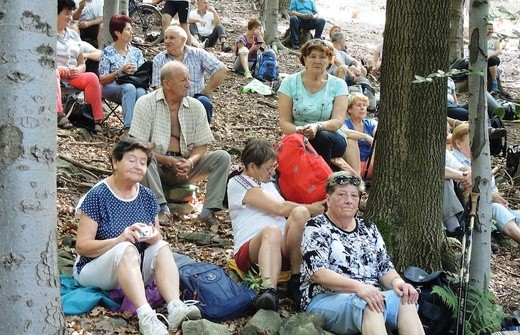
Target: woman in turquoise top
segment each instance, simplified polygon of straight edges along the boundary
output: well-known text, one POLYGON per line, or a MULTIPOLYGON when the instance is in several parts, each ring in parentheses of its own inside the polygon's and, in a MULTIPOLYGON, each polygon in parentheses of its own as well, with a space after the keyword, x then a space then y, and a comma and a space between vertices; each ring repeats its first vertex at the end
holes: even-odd
POLYGON ((325 70, 333 63, 334 47, 330 42, 313 38, 302 46, 300 60, 305 68, 301 71, 285 78, 282 82, 278 92, 279 100, 279 112, 280 126, 283 133, 287 135, 295 133, 300 133, 307 137, 314 148, 330 166, 332 158, 342 157, 346 149, 347 145, 345 136, 340 130, 346 116, 348 88, 344 80, 328 74, 325 70))
POLYGON ((102 91, 103 97, 107 99, 121 104, 124 117, 125 136, 127 134, 130 127, 133 116, 133 112, 136 100, 147 92, 144 88, 136 88, 133 84, 127 83, 121 84, 117 84, 115 80, 118 75, 125 74, 133 74, 144 62, 144 58, 141 50, 129 44, 132 39, 133 31, 131 26, 132 20, 129 16, 117 15, 110 18, 109 29, 110 33, 115 43, 104 48, 99 65, 99 71, 100 81, 103 86, 102 91))

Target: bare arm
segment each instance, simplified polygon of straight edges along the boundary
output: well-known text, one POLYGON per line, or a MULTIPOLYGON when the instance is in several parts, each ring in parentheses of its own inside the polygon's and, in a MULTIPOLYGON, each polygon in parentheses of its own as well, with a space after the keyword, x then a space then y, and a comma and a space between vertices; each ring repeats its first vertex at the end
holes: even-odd
POLYGON ((213 6, 209 6, 208 10, 213 13, 214 17, 212 21, 213 25, 216 25, 214 26, 221 24, 221 20, 218 13, 217 12, 213 6))
POLYGON ((214 73, 210 78, 208 82, 204 88, 201 93, 205 95, 210 96, 215 89, 223 82, 228 72, 228 70, 225 66, 214 73))
POLYGON ((312 217, 323 213, 324 208, 323 205, 324 201, 316 202, 312 204, 304 205, 289 201, 280 202, 263 189, 258 187, 248 189, 243 199, 243 202, 263 212, 276 216, 288 217, 293 209, 298 206, 302 206, 306 207, 312 217))
POLYGON ((292 115, 292 108, 293 102, 292 98, 282 93, 279 93, 279 102, 278 106, 279 118, 279 123, 281 130, 284 134, 289 135, 297 132, 298 130, 294 123, 292 115))
POLYGON ((398 296, 402 298, 403 303, 413 304, 417 303, 419 295, 417 291, 411 284, 407 284, 400 276, 395 269, 390 269, 384 276, 380 278, 380 282, 387 288, 392 288, 398 296))

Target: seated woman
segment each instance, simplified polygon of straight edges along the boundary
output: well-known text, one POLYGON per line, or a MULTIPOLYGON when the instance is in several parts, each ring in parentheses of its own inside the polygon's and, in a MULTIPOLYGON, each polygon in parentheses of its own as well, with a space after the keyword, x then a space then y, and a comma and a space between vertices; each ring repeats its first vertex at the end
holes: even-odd
POLYGON ((244 34, 239 36, 235 46, 235 53, 237 57, 234 62, 233 69, 235 72, 244 73, 244 76, 249 79, 252 78, 251 70, 253 72, 257 59, 259 50, 263 47, 264 42, 261 31, 262 26, 259 20, 255 18, 249 20, 247 27, 247 32, 244 34))
POLYGON ((130 83, 118 84, 115 80, 119 74, 133 74, 144 62, 144 58, 141 50, 131 45, 133 32, 131 24, 133 20, 129 17, 124 15, 117 15, 110 18, 109 29, 110 33, 115 43, 104 48, 99 65, 99 71, 100 81, 103 86, 102 93, 104 98, 121 104, 124 117, 124 129, 123 138, 128 134, 133 116, 133 112, 136 100, 140 97, 146 94, 146 89, 139 87, 139 88, 130 83))
POLYGON ((360 175, 365 179, 371 179, 373 175, 374 157, 374 151, 372 147, 377 128, 377 120, 367 118, 367 108, 369 101, 368 97, 360 93, 353 93, 349 95, 349 100, 347 110, 348 118, 345 119, 343 129, 347 136, 349 143, 345 156, 345 160, 356 170, 356 167, 359 166, 360 175), (354 149, 357 143, 358 150, 354 149))
POLYGON ((57 67, 62 82, 79 89, 84 90, 86 103, 91 104, 95 123, 94 132, 98 134, 102 133, 101 123, 104 117, 101 98, 101 86, 98 78, 96 74, 84 71, 86 70, 83 56, 80 51, 80 46, 81 40, 78 34, 73 30, 68 28, 72 18, 72 13, 76 6, 74 0, 58 0, 57 11, 58 11, 57 22, 57 47, 56 51, 57 61, 57 67))
POLYGON ((150 284, 155 279, 160 294, 167 303, 169 330, 176 330, 184 319, 199 319, 201 315, 199 309, 194 305, 187 305, 179 299, 179 274, 169 246, 162 238, 157 216, 159 209, 156 197, 150 190, 139 183, 144 176, 152 157, 152 150, 150 145, 132 138, 127 138, 116 144, 111 153, 111 159, 113 174, 92 188, 80 201, 77 208, 80 215, 77 233, 76 251, 79 255, 74 266, 73 275, 80 285, 87 287, 97 287, 103 290, 121 288, 130 301, 136 306, 140 332, 149 335, 168 334, 168 330, 148 303, 145 294, 145 286, 150 284))
POLYGON ((497 78, 498 70, 498 65, 500 65, 500 60, 498 56, 502 53, 502 42, 498 37, 494 35, 494 26, 492 22, 487 22, 487 32, 486 36, 487 42, 488 69, 488 74, 490 79, 490 83, 491 91, 499 91, 498 86, 497 78))
POLYGON ((385 325, 390 329, 397 328, 400 335, 419 335, 424 333, 416 308, 418 293, 413 286, 404 282, 395 269, 388 255, 382 238, 375 224, 357 217, 358 205, 361 195, 364 190, 364 183, 359 177, 341 170, 330 175, 326 182, 326 197, 327 209, 325 213, 309 220, 305 226, 302 244, 303 263, 301 269, 302 283, 301 287, 302 295, 301 308, 307 312, 321 315, 324 319, 324 329, 337 334, 387 334, 385 325), (381 291, 381 285, 392 290, 381 291))
POLYGON ((342 157, 347 146, 345 134, 340 130, 346 115, 348 90, 345 81, 327 73, 326 69, 332 64, 335 51, 333 46, 330 42, 318 39, 312 39, 304 44, 301 48, 300 62, 305 68, 301 71, 284 78, 278 91, 279 103, 278 109, 281 129, 284 134, 288 135, 296 133, 304 134, 317 152, 330 166, 333 158, 342 157))
MULTIPOLYGON (((498 231, 511 238, 520 245, 520 210, 509 210, 509 202, 501 196, 495 183, 495 179, 493 177, 491 182, 492 200, 492 217, 496 222, 498 231)), ((466 166, 471 168, 471 154, 469 132, 469 124, 465 123, 455 127, 452 133, 451 141, 453 149, 452 152, 453 156, 466 166)))
POLYGON ((244 166, 243 173, 230 179, 228 183, 228 191, 229 210, 234 236, 234 257, 240 270, 247 273, 250 269, 256 269, 262 278, 266 278, 270 287, 263 290, 259 293, 255 301, 255 309, 277 310, 279 300, 277 292, 277 282, 281 269, 291 270, 291 277, 288 288, 289 296, 299 304, 300 267, 301 261, 300 245, 303 228, 308 219, 323 212, 323 202, 318 202, 308 205, 302 205, 284 200, 280 194, 273 179, 277 163, 277 157, 272 145, 262 139, 253 139, 248 141, 241 155, 241 160, 244 166))

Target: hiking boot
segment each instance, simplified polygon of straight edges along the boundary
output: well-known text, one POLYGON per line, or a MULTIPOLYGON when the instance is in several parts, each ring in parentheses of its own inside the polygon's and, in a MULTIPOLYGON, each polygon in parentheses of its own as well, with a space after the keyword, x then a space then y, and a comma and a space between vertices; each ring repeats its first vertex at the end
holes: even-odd
POLYGON ((197 302, 193 301, 185 302, 179 300, 175 302, 176 306, 173 308, 172 312, 168 315, 169 329, 170 330, 176 331, 183 321, 188 320, 196 320, 201 319, 201 313, 199 309, 195 304, 197 302))
POLYGON ((256 311, 260 310, 260 309, 277 311, 279 306, 279 298, 276 290, 272 288, 267 288, 269 289, 264 289, 260 290, 253 303, 254 309, 256 311))
POLYGON ((232 50, 231 46, 227 43, 226 42, 222 42, 221 47, 221 51, 224 52, 230 52, 232 50))
POLYGON ((219 225, 220 222, 218 220, 215 216, 213 211, 209 209, 203 209, 199 215, 198 217, 199 219, 200 220, 205 223, 209 226, 219 225))
POLYGON ((287 295, 299 308, 301 299, 300 282, 300 275, 298 274, 292 274, 287 287, 287 295))
POLYGON ((502 128, 489 128, 489 139, 491 140, 496 139, 500 139, 506 136, 506 129, 502 128))
POLYGON ((172 215, 170 211, 160 211, 158 215, 159 224, 162 225, 168 225, 171 221, 172 215))
POLYGON ((166 320, 162 314, 155 313, 155 312, 145 316, 139 320, 139 329, 141 334, 146 335, 169 335, 167 328, 157 317, 160 316, 166 320))
POLYGON ((245 71, 244 73, 244 77, 247 79, 251 79, 252 77, 252 75, 250 71, 245 71))

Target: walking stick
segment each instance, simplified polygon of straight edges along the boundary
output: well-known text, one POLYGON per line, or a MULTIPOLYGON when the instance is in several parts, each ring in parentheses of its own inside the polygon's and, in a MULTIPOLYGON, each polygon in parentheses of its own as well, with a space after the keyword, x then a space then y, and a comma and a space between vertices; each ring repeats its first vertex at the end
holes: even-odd
POLYGON ((456 334, 459 335, 464 335, 465 329, 466 313, 467 301, 469 286, 469 269, 471 260, 472 244, 472 233, 477 215, 477 211, 479 195, 478 193, 471 193, 471 204, 469 218, 470 216, 469 228, 467 225, 466 227, 462 242, 463 247, 461 257, 461 264, 458 293, 458 304, 456 334))

